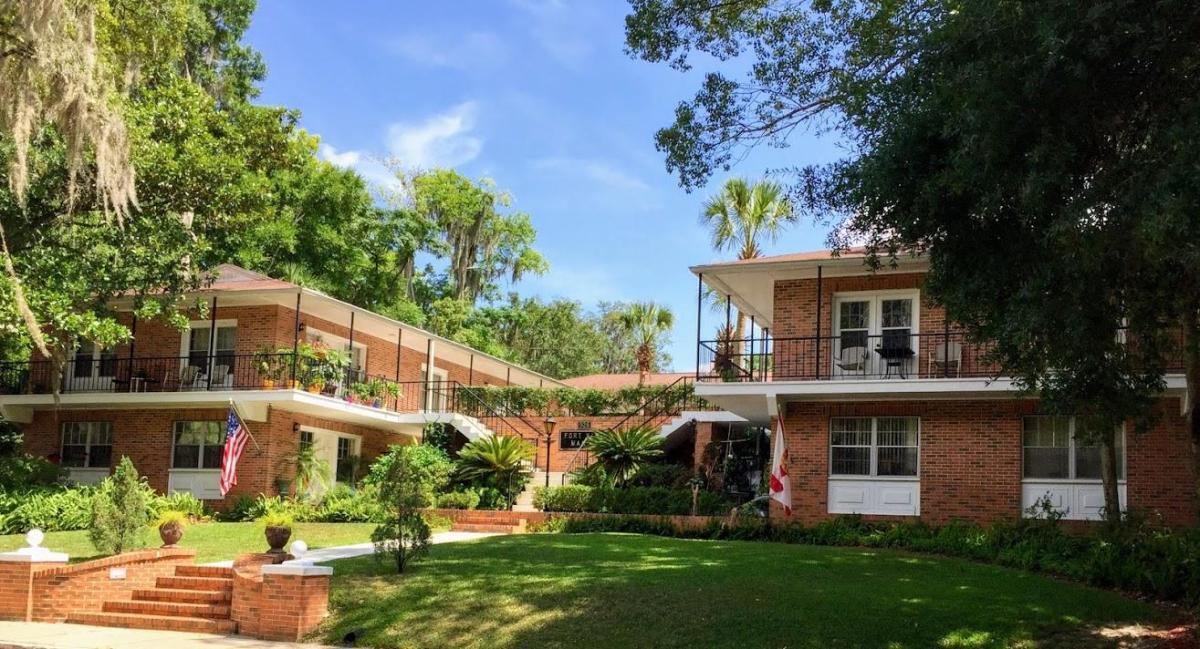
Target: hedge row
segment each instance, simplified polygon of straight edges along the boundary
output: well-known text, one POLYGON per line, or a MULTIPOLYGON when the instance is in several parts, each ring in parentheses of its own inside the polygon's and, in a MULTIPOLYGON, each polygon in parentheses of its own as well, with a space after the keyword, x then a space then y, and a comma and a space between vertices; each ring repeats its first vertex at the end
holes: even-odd
MULTIPOLYGON (((533 504, 536 508, 549 512, 582 512, 624 514, 683 515, 691 514, 693 495, 691 489, 674 489, 663 487, 630 487, 626 488, 598 487, 572 484, 556 487, 540 487, 535 489, 533 504)), ((727 514, 733 505, 723 495, 702 490, 698 495, 696 514, 710 516, 727 514)))
MULTIPOLYGON (((87 529, 90 525, 96 488, 91 486, 52 486, 14 491, 0 491, 0 534, 10 534, 23 533, 34 527, 45 531, 63 531, 87 529)), ((162 511, 177 510, 195 517, 202 517, 212 514, 202 502, 187 492, 163 496, 158 494, 147 485, 143 485, 148 494, 149 512, 152 518, 162 511)))
POLYGON ((765 519, 743 519, 732 525, 716 521, 703 528, 679 530, 668 521, 626 517, 613 517, 582 519, 556 518, 537 525, 534 531, 571 533, 626 532, 685 538, 779 542, 783 543, 891 548, 963 558, 1062 576, 1094 586, 1117 589, 1194 606, 1200 605, 1200 529, 1170 530, 1134 520, 1115 527, 1106 527, 1092 535, 1068 534, 1052 521, 1029 519, 996 523, 985 527, 959 523, 935 527, 920 522, 870 523, 849 515, 810 526, 782 524, 765 519))

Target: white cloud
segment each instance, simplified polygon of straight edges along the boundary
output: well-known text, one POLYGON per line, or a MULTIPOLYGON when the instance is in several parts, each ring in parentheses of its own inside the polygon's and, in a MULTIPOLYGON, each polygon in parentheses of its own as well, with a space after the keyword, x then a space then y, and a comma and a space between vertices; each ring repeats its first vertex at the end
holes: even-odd
POLYGON ((387 146, 390 154, 406 167, 418 168, 439 167, 454 167, 475 159, 482 151, 483 141, 480 137, 471 134, 474 127, 477 104, 472 101, 467 101, 418 122, 397 122, 388 127, 387 146))
POLYGON ((560 157, 552 157, 535 160, 533 164, 536 168, 566 175, 578 175, 604 187, 618 190, 643 192, 649 190, 650 186, 639 178, 605 161, 592 159, 560 157))
POLYGON ((504 63, 508 56, 507 48, 497 35, 491 32, 472 32, 464 35, 459 34, 440 36, 416 33, 403 35, 389 42, 387 46, 390 51, 414 63, 431 67, 443 67, 467 71, 474 69, 494 68, 504 63))
POLYGON ((329 162, 338 167, 345 168, 353 168, 359 165, 364 157, 361 152, 352 150, 343 152, 339 152, 336 148, 328 144, 320 144, 319 153, 320 158, 329 162))

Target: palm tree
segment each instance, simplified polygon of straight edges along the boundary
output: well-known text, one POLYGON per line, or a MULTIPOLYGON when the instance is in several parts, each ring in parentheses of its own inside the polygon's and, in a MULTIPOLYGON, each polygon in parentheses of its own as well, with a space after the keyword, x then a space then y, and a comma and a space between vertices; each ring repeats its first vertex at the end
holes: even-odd
POLYGON ((510 506, 532 475, 529 464, 535 455, 536 451, 533 445, 519 437, 493 435, 477 439, 467 444, 460 450, 457 469, 457 479, 464 481, 477 481, 502 492, 510 506))
POLYGON ((649 427, 639 427, 626 430, 604 430, 596 432, 587 438, 585 447, 596 459, 595 465, 617 486, 623 485, 635 476, 640 468, 652 459, 662 454, 662 441, 657 430, 649 427))
MULTIPOLYGON (((711 230, 713 248, 719 251, 731 250, 736 252, 738 260, 759 258, 762 253, 762 244, 775 241, 783 227, 795 222, 797 218, 792 205, 781 185, 768 181, 759 181, 752 184, 741 178, 728 179, 720 192, 712 196, 704 203, 700 221, 711 230)), ((745 315, 739 309, 734 334, 735 339, 741 340, 745 337, 746 321, 745 315)))
POLYGON ((673 315, 667 307, 653 302, 630 303, 619 315, 619 320, 622 327, 633 339, 636 345, 639 374, 639 385, 643 385, 654 364, 655 358, 662 336, 673 327, 673 315))

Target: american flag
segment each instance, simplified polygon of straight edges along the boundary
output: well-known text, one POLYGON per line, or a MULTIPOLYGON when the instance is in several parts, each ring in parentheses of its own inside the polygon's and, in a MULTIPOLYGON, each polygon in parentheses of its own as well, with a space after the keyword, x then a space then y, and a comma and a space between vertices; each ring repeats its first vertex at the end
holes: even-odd
POLYGON ((237 414, 236 410, 231 406, 228 415, 225 445, 222 456, 221 470, 219 482, 220 492, 223 498, 237 482, 237 465, 241 455, 250 436, 249 432, 237 414))

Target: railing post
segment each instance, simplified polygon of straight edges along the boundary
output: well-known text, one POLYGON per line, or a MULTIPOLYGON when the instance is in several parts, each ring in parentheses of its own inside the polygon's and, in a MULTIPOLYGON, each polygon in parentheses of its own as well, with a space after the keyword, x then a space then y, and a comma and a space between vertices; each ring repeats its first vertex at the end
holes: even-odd
POLYGON ((815 363, 814 371, 816 380, 820 380, 820 369, 822 364, 821 343, 821 331, 823 300, 823 267, 818 265, 817 269, 816 300, 816 318, 815 327, 816 335, 815 342, 816 350, 814 359, 815 363))
POLYGON ((754 378, 755 356, 755 325, 756 321, 755 316, 752 315, 750 325, 750 339, 749 372, 749 378, 752 382, 754 378))
MULTIPOLYGON (((944 329, 943 334, 944 338, 943 343, 943 360, 942 358, 943 374, 944 378, 948 377, 949 357, 948 353, 949 345, 949 327, 948 320, 944 315, 944 329)), ((918 364, 920 362, 918 357, 918 364)))
POLYGON ((764 328, 763 331, 763 353, 764 359, 760 373, 761 380, 765 382, 767 379, 767 363, 768 365, 767 357, 771 347, 770 342, 769 328, 764 328))

